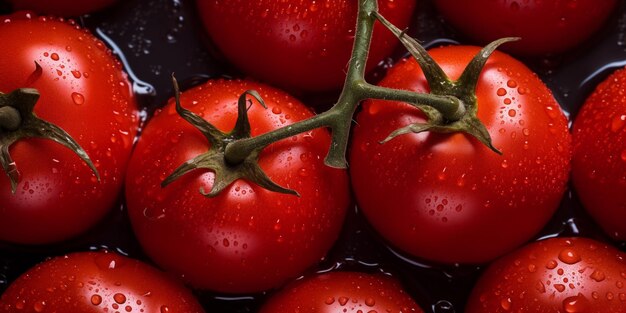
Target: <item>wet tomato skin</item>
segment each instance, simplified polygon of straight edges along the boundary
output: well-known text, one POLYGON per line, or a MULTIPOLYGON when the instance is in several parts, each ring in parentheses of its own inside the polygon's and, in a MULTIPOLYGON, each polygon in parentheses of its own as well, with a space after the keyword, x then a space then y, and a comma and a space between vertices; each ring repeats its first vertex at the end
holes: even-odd
POLYGON ((626 192, 626 131, 626 101, 622 93, 626 87, 626 70, 619 69, 602 82, 586 101, 577 115, 573 127, 573 158, 572 181, 579 197, 585 208, 600 225, 607 234, 618 240, 626 240, 626 192))
POLYGON ((397 312, 406 313, 415 312, 419 313, 423 312, 411 297, 403 291, 399 283, 390 277, 379 274, 367 274, 355 272, 331 272, 299 280, 286 287, 275 295, 261 308, 260 313, 284 312, 289 313, 332 313, 355 312, 397 312))
POLYGON ((471 294, 465 313, 516 312, 535 312, 539 313, 550 312, 624 312, 624 303, 626 296, 623 288, 626 283, 626 264, 624 260, 625 254, 604 243, 585 238, 552 238, 529 244, 507 255, 491 264, 479 279, 471 294))
POLYGON ((502 50, 519 55, 532 56, 539 56, 562 53, 579 45, 589 38, 600 29, 615 9, 619 1, 613 0, 578 0, 574 1, 564 0, 538 1, 492 0, 436 0, 435 3, 441 13, 447 21, 458 29, 458 31, 483 44, 505 37, 522 37, 521 41, 503 46, 502 50))
POLYGON ((110 6, 120 0, 92 0, 86 1, 64 0, 47 1, 33 0, 7 0, 12 6, 14 10, 28 10, 33 11, 39 14, 49 14, 66 17, 74 17, 98 11, 110 6))
MULTIPOLYGON (((471 136, 460 133, 450 134, 427 133, 402 135, 384 144, 378 143, 394 130, 412 123, 424 121, 423 115, 416 109, 406 104, 380 101, 367 101, 358 115, 351 146, 350 161, 351 181, 359 207, 372 225, 392 246, 414 257, 445 263, 480 263, 490 261, 527 241, 544 226, 558 206, 565 189, 569 174, 571 153, 571 141, 567 126, 567 120, 550 92, 537 76, 521 63, 503 53, 496 52, 488 60, 477 86, 478 116, 490 133, 494 145, 503 155, 496 154, 471 136)), ((403 60, 390 69, 387 75, 381 82, 382 86, 427 92, 428 86, 416 62, 412 60, 403 60)), ((457 79, 471 58, 480 50, 476 47, 450 46, 431 50, 430 53, 451 79, 457 79)))
MULTIPOLYGON (((280 185, 298 192, 300 197, 272 192, 244 180, 238 180, 216 197, 208 198, 199 193, 199 189, 210 190, 215 175, 210 170, 198 170, 191 172, 164 188, 159 185, 176 167, 208 150, 207 138, 176 114, 174 103, 170 103, 149 121, 134 152, 128 172, 126 190, 129 213, 136 235, 149 256, 164 269, 180 276, 194 287, 226 293, 256 292, 278 287, 320 261, 337 238, 350 200, 346 170, 333 169, 324 165, 323 160, 330 144, 330 137, 326 130, 317 129, 271 144, 260 155, 259 164, 271 179, 280 185)), ((287 125, 311 116, 311 112, 302 104, 282 91, 255 82, 235 80, 213 80, 206 84, 183 92, 181 96, 182 106, 201 116, 223 131, 230 131, 236 121, 238 96, 248 89, 258 90, 269 108, 263 109, 256 99, 248 111, 253 136, 287 125)))
MULTIPOLYGON (((357 12, 357 2, 350 0, 318 1, 299 0, 279 1, 268 0, 254 1, 223 1, 199 0, 196 4, 205 27, 212 40, 230 62, 245 73, 255 78, 294 92, 314 92, 340 89, 344 80, 353 43, 357 12)), ((416 0, 378 0, 381 14, 401 29, 408 27, 416 4, 416 0)), ((388 30, 378 24, 375 28, 372 44, 368 60, 368 69, 372 68, 390 54, 399 42, 388 30)))
POLYGON ((41 244, 64 240, 82 233, 102 218, 114 205, 117 201, 135 135, 139 124, 136 103, 131 86, 121 66, 102 42, 86 31, 73 24, 50 18, 27 17, 21 14, 8 17, 0 26, 0 39, 8 47, 0 52, 0 91, 6 93, 25 87, 37 89, 41 95, 33 110, 37 116, 62 128, 86 151, 100 174, 100 182, 91 170, 77 155, 67 148, 50 140, 40 139, 22 139, 11 146, 10 152, 20 174, 20 178, 16 193, 12 194, 9 180, 4 172, 0 173, 0 241, 24 244, 41 244), (35 61, 41 66, 41 74, 37 76, 35 61))
POLYGON ((34 267, 13 282, 0 299, 0 312, 22 312, 26 313, 55 312, 94 313, 107 312, 180 312, 199 313, 204 312, 190 291, 176 281, 157 270, 139 261, 113 253, 103 252, 78 252, 66 256, 53 258, 34 267))

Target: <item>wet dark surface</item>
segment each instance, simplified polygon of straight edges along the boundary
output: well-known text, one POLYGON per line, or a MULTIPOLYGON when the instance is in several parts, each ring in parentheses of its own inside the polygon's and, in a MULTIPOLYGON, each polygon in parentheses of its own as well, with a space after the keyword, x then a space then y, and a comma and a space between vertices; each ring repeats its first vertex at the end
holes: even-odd
MULTIPOLYGON (((193 1, 185 0, 123 0, 110 9, 78 19, 79 23, 92 30, 118 54, 130 75, 144 111, 147 116, 172 96, 170 74, 174 72, 184 88, 220 75, 239 76, 212 48, 199 22, 193 1)), ((323 271, 335 269, 390 273, 402 281, 406 289, 427 312, 462 312, 467 297, 482 268, 475 266, 438 266, 409 259, 389 249, 354 207, 349 215, 340 239, 324 261, 313 271, 323 271)), ((623 4, 603 30, 592 39, 575 50, 554 58, 523 60, 543 78, 565 110, 574 116, 586 97, 600 81, 616 68, 626 66, 625 25, 623 4)), ((118 206, 96 227, 80 238, 52 246, 38 247, 16 247, 0 243, 0 293, 18 276, 33 265, 49 257, 76 251, 107 249, 147 261, 133 235, 121 198, 118 206)), ((567 191, 559 210, 551 221, 536 238, 578 235, 609 241, 585 212, 572 191, 567 191)), ((421 4, 420 12, 413 23, 413 33, 428 46, 458 42, 469 43, 440 21, 430 2, 421 4)), ((227 297, 196 291, 207 312, 255 312, 267 295, 245 295, 238 297, 227 297)), ((328 103, 334 98, 331 94, 310 96, 301 99, 310 104, 328 103)), ((11 12, 8 7, 0 1, 0 10, 5 13, 11 12)), ((623 244, 612 242, 623 250, 623 244)))

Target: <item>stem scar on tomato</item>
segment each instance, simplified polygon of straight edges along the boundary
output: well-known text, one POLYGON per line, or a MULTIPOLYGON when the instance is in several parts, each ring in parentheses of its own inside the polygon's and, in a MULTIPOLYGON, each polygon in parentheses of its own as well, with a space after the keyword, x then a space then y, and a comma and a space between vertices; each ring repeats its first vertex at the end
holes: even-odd
POLYGON ((231 132, 225 133, 221 131, 201 117, 182 107, 180 100, 180 90, 174 75, 172 75, 176 108, 177 113, 186 121, 199 130, 210 143, 209 151, 185 162, 166 178, 162 182, 161 186, 164 187, 184 175, 196 169, 205 168, 215 172, 215 182, 208 193, 201 187, 200 193, 209 197, 217 196, 221 191, 238 179, 245 178, 266 189, 277 192, 299 196, 296 191, 284 188, 273 182, 262 170, 257 161, 262 148, 254 149, 242 162, 235 164, 229 163, 224 156, 225 150, 229 142, 244 138, 250 138, 251 130, 247 112, 247 95, 252 96, 266 109, 265 103, 257 91, 251 90, 245 92, 238 98, 238 114, 235 126, 231 132))
POLYGON ((15 162, 11 157, 9 150, 10 146, 19 140, 26 138, 42 138, 54 141, 70 149, 84 161, 94 173, 98 181, 100 181, 100 177, 98 172, 88 155, 80 145, 65 131, 59 127, 36 116, 33 111, 34 107, 40 96, 39 92, 35 89, 29 88, 20 88, 6 94, 0 92, 0 163, 10 180, 12 193, 15 194, 19 180, 19 172, 15 162))

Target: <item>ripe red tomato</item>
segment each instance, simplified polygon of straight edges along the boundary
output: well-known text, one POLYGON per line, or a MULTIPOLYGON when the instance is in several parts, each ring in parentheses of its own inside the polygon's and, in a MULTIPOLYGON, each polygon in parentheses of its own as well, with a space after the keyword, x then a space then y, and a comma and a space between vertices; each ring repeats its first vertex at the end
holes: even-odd
POLYGON ((119 0, 92 0, 86 1, 64 0, 45 1, 37 0, 7 0, 12 6, 14 10, 30 10, 42 14, 50 14, 67 17, 70 16, 78 16, 103 9, 118 1, 119 0))
POLYGON ((534 312, 538 313, 557 312, 624 312, 626 298, 626 294, 623 288, 626 283, 626 269, 625 254, 608 245, 587 238, 554 238, 530 244, 494 262, 481 277, 472 292, 465 313, 482 312, 534 312))
POLYGON ((190 291, 163 273, 141 262, 114 253, 98 252, 79 252, 63 257, 59 257, 49 260, 34 267, 13 282, 0 299, 0 312, 78 312, 82 313, 119 312, 204 312, 190 291))
MULTIPOLYGON (((290 90, 305 91, 321 91, 339 89, 344 81, 354 39, 357 11, 357 1, 349 0, 338 0, 308 1, 300 0, 278 1, 269 0, 253 1, 217 1, 201 0, 196 2, 206 29, 215 44, 235 66, 253 77, 290 90)), ((407 27, 415 7, 415 0, 379 0, 379 11, 389 20, 402 29, 407 27)), ((399 42, 394 36, 381 25, 377 25, 374 35, 368 63, 370 69, 389 55, 399 42)))
POLYGON ((616 239, 626 240, 626 192, 626 131, 626 100, 623 95, 626 85, 626 70, 622 69, 617 71, 600 84, 594 92, 587 100, 577 115, 573 128, 573 158, 572 181, 584 206, 602 227, 606 233, 616 239))
MULTIPOLYGON (((349 195, 347 173, 343 170, 329 168, 322 163, 331 141, 328 132, 320 129, 301 134, 275 143, 264 149, 259 158, 259 165, 273 181, 284 187, 296 190, 300 197, 272 192, 241 179, 236 181, 215 198, 207 198, 199 193, 199 189, 210 190, 214 180, 213 171, 197 170, 189 173, 162 189, 160 183, 180 165, 209 150, 207 139, 195 128, 178 116, 172 101, 148 123, 132 157, 128 172, 126 190, 129 213, 136 235, 148 255, 163 268, 180 276, 194 287, 229 293, 256 292, 276 287, 310 267, 320 260, 338 237, 349 202, 349 195)), ((233 129, 237 115, 237 100, 244 91, 254 89, 262 95, 269 109, 265 109, 255 100, 248 112, 253 136, 302 120, 313 115, 304 105, 283 92, 261 84, 245 81, 216 80, 184 92, 181 96, 182 106, 203 117, 225 133, 233 129)))
POLYGON ((381 275, 373 275, 355 272, 331 272, 297 281, 275 295, 261 308, 260 313, 272 313, 276 312, 295 313, 332 313, 355 312, 397 312, 401 313, 416 312, 423 312, 410 296, 405 293, 398 282, 389 277, 381 275))
MULTIPOLYGON (((424 115, 417 109, 404 103, 377 101, 366 102, 357 118, 350 154, 350 170, 353 188, 359 207, 375 229, 395 247, 415 257, 446 263, 480 263, 492 260, 528 240, 542 228, 558 206, 568 180, 571 147, 566 118, 548 89, 526 66, 505 54, 496 51, 486 63, 477 86, 478 116, 490 133, 494 146, 502 151, 502 155, 496 154, 473 137, 462 133, 444 134, 430 132, 426 133, 402 135, 384 144, 378 143, 395 130, 412 123, 424 122, 424 115)), ((412 59, 402 61, 391 68, 380 85, 428 93, 429 88, 416 62, 412 59)), ((472 57, 480 50, 476 47, 450 46, 430 50, 431 55, 451 79, 457 79, 472 57)))
POLYGON ((63 240, 83 232, 100 220, 116 203, 138 125, 138 117, 135 99, 128 80, 120 65, 103 43, 88 32, 72 24, 49 18, 27 18, 14 16, 8 17, 0 25, 0 38, 5 47, 0 53, 0 92, 8 93, 18 88, 27 87, 37 89, 41 95, 33 110, 37 116, 62 128, 79 143, 89 156, 99 172, 100 182, 86 164, 71 150, 50 140, 40 139, 22 139, 11 146, 10 153, 20 173, 20 178, 16 193, 12 194, 9 180, 4 172, 0 173, 0 241, 29 244, 39 244, 63 240), (35 61, 41 66, 41 72, 37 74, 35 61))
POLYGON ((503 50, 522 55, 537 56, 560 53, 577 46, 592 36, 595 32, 601 28, 616 6, 619 1, 613 0, 578 0, 574 1, 566 0, 536 1, 502 0, 475 0, 471 1, 445 0, 436 0, 435 3, 445 19, 461 32, 482 44, 490 42, 503 37, 522 37, 521 41, 503 46, 503 50))

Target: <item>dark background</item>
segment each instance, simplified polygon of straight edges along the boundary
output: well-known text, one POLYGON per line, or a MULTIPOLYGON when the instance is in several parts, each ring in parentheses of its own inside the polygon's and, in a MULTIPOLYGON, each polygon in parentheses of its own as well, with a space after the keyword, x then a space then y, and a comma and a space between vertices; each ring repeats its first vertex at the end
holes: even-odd
MULTIPOLYGON (((114 6, 103 11, 76 19, 78 23, 90 29, 110 47, 124 63, 147 118, 173 94, 170 73, 175 72, 184 89, 218 75, 240 76, 212 46, 199 21, 193 0, 123 0, 114 6)), ((472 286, 482 269, 475 266, 441 266, 409 259, 390 249, 370 228, 355 207, 349 215, 341 237, 324 262, 312 271, 335 269, 388 273, 400 279, 407 290, 427 312, 461 312, 472 286)), ((543 78, 565 110, 574 116, 586 97, 600 81, 616 68, 626 66, 624 4, 596 36, 575 50, 554 58, 523 60, 543 78)), ((76 251, 107 249, 149 262, 133 236, 124 206, 124 199, 120 199, 117 207, 97 226, 79 238, 51 246, 15 246, 0 243, 0 294, 15 279, 30 267, 46 258, 76 251)), ((536 238, 578 235, 608 241, 596 225, 584 212, 572 191, 567 191, 559 210, 552 220, 536 238)), ((410 33, 429 46, 453 43, 471 43, 457 34, 440 19, 430 2, 421 0, 410 33)), ((237 298, 195 291, 208 312, 256 312, 258 306, 268 294, 246 295, 237 298)), ((301 97, 304 102, 320 108, 333 103, 336 93, 301 97)), ((387 59, 370 79, 374 80, 384 74, 385 66, 393 62, 387 59)), ((10 7, 0 0, 0 13, 10 13, 10 7)), ((404 54, 400 49, 391 60, 404 54)), ((624 251, 624 244, 612 242, 624 251)))

